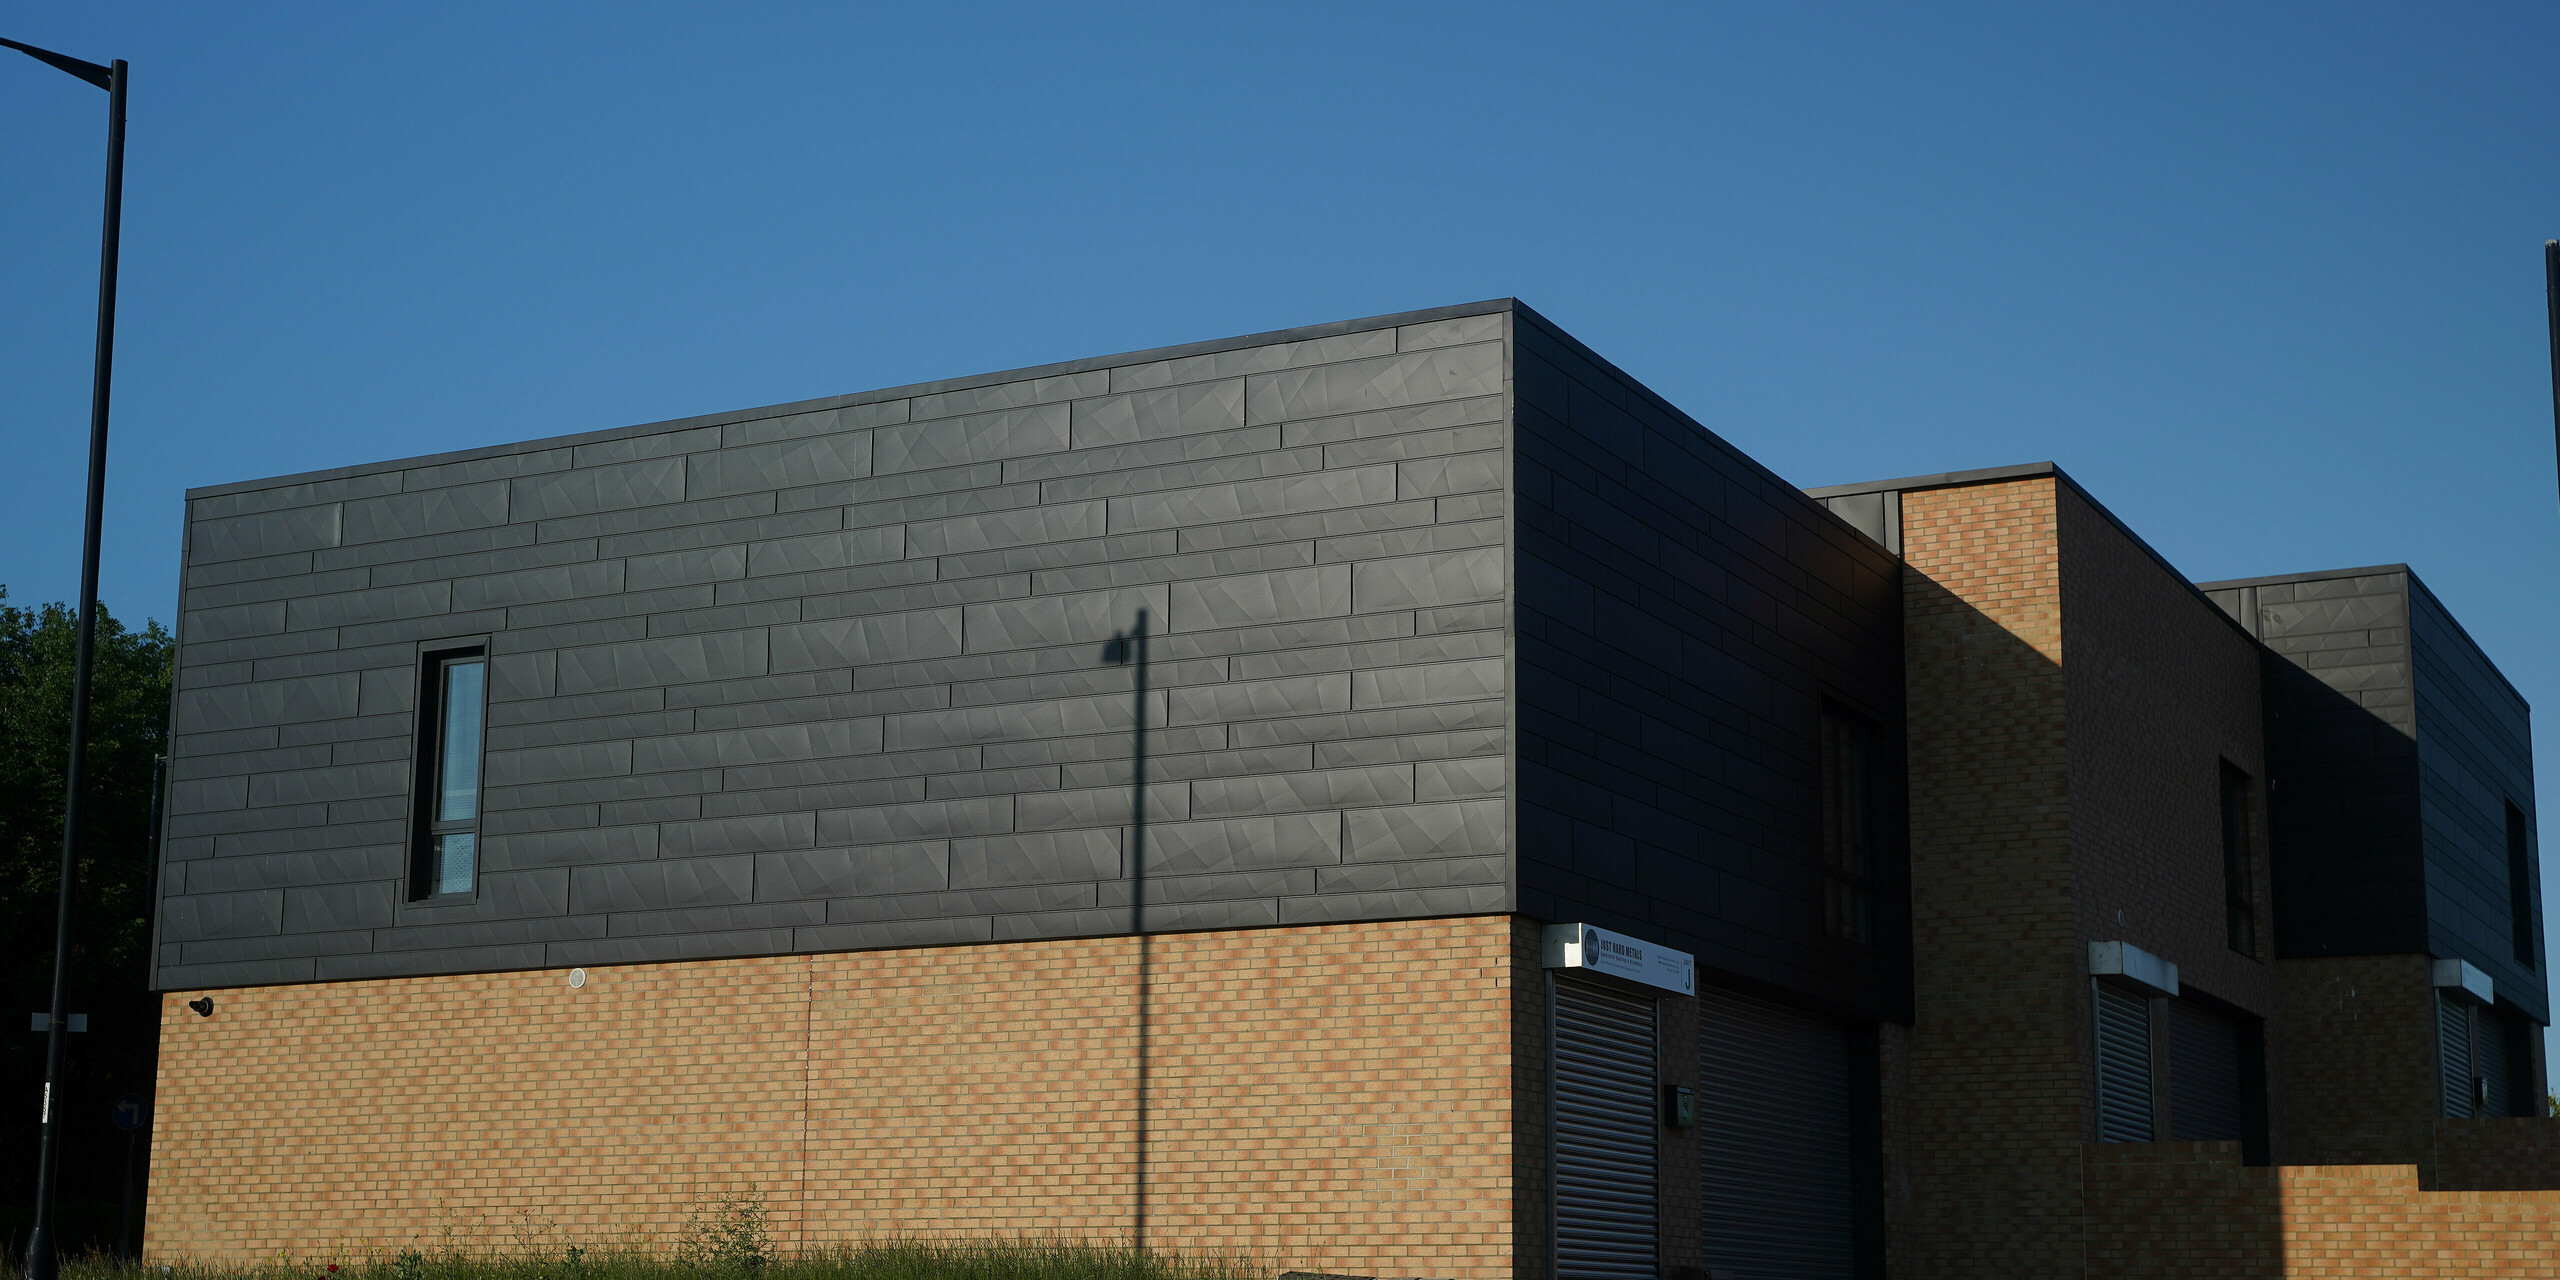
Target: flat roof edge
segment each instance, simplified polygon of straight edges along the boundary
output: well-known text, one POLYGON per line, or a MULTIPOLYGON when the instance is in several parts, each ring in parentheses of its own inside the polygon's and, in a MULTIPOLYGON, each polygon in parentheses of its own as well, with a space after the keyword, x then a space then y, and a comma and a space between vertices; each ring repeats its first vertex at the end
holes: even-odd
POLYGON ((799 401, 431 454, 190 488, 185 491, 186 501, 383 472, 456 463, 880 402, 1043 377, 1051 377, 1284 342, 1308 341, 1341 334, 1514 310, 1521 306, 1515 298, 1505 297, 1072 360, 799 401))
POLYGON ((2060 469, 2055 462, 2044 461, 1994 467, 1802 489, 1807 496, 1817 499, 1880 492, 1950 487, 2059 473, 2060 469))
POLYGON ((2378 565, 2222 580, 2197 583, 2201 590, 2220 590, 2319 581, 2393 573, 2410 574, 2409 566, 2405 564, 2378 565))

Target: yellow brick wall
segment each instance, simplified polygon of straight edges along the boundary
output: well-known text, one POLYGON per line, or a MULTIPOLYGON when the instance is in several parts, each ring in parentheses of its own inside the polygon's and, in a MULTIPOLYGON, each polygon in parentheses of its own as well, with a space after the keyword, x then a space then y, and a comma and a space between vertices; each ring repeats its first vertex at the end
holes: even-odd
POLYGON ((1146 1036, 1144 1239, 1153 1246, 1258 1248, 1280 1266, 1375 1275, 1510 1276, 1517 1216, 1513 1145, 1519 925, 1507 916, 602 967, 577 991, 558 970, 168 994, 165 999, 147 1250, 154 1259, 225 1259, 436 1243, 441 1233, 505 1243, 521 1221, 545 1224, 562 1239, 666 1241, 692 1195, 761 1190, 785 1246, 892 1234, 1057 1233, 1126 1240, 1138 1229, 1141 994, 1146 1036), (205 993, 217 1003, 209 1020, 182 1004, 205 993))
POLYGON ((2411 1164, 2242 1166, 2236 1143, 2160 1143, 2156 1144, 2092 1144, 2086 1149, 2090 1210, 2087 1275, 2093 1277, 2220 1276, 2296 1280, 2449 1280, 2474 1278, 2511 1280, 2560 1277, 2560 1190, 2433 1191, 2422 1189, 2417 1168, 2411 1164))
POLYGON ((1902 1097, 1888 1101, 1888 1114, 1909 1117, 1888 1191, 1888 1238, 1921 1276, 2070 1275, 2079 1268, 2081 1037, 2086 962, 2074 927, 2056 482, 2045 478, 1908 493, 1902 497, 1915 1012, 1901 1060, 1902 1097))

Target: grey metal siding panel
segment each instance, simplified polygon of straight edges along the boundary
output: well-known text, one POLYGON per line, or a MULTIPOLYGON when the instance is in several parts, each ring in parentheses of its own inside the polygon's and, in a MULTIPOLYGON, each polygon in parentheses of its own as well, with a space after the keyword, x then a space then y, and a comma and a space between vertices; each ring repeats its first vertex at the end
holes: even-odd
MULTIPOLYGON (((1876 724, 1878 779, 1902 778, 1902 599, 1899 561, 1733 447, 1542 324, 1522 315, 1517 323, 1516 504, 1518 879, 1526 911, 1553 919, 1582 919, 1691 951, 1704 969, 1877 1018, 1908 1019, 1910 994, 1900 795, 1879 796, 1873 939, 1865 945, 1826 934, 1819 846, 1817 757, 1821 706, 1835 700, 1876 724)), ((1421 589, 1421 582, 1371 567, 1380 591, 1421 589)))
POLYGON ((2253 630, 2268 648, 2264 685, 2268 718, 2269 822, 2275 944, 2279 957, 2420 952, 2426 949, 2415 704, 2411 673, 2406 574, 2388 572, 2258 585, 2253 630))
POLYGON ((192 499, 169 864, 207 867, 168 879, 167 942, 256 939, 264 954, 178 966, 186 978, 285 981, 488 965, 586 962, 1508 910, 1503 656, 1503 317, 1486 308, 1416 320, 1409 352, 1394 324, 1010 379, 756 412, 200 494, 192 499), (474 903, 426 906, 399 902, 416 668, 424 649, 485 641, 491 668, 482 891, 474 903), (1132 859, 1133 671, 1103 663, 1101 644, 1146 610, 1150 634, 1146 861, 1132 859))
POLYGON ((2411 656, 2416 715, 2419 814, 2426 873, 2429 954, 2466 959, 2491 975, 2500 997, 2540 1022, 2549 1022, 2549 1008, 2540 925, 2538 873, 2524 905, 2532 930, 2522 942, 2533 963, 2517 962, 2505 815, 2509 803, 2525 814, 2528 848, 2537 851, 2529 714, 2526 705, 2437 600, 2411 575, 2409 601, 2411 656))

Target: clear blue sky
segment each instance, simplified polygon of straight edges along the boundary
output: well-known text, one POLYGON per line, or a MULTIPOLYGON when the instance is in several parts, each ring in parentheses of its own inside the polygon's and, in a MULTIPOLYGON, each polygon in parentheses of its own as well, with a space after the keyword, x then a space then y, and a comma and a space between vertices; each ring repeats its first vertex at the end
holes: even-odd
MULTIPOLYGON (((1499 295, 1522 297, 1788 478, 1807 485, 2053 458, 2196 579, 2409 561, 2560 731, 2560 538, 2539 250, 2560 228, 2560 10, 2548 5, 1498 5, 1073 6, 263 5, 99 4, 11 8, 0 35, 135 66, 122 327, 104 597, 119 617, 170 616, 184 487, 673 417, 1499 295)), ((104 95, 22 58, 0 68, 0 417, 9 441, 0 571, 15 603, 68 598, 75 590, 104 95)))

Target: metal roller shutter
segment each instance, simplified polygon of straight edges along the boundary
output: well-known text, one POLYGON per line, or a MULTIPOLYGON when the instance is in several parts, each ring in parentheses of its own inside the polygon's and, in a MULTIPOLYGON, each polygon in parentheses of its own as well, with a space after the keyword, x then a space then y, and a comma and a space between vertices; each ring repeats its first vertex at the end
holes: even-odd
POLYGON ((2243 1138, 2241 1029, 2228 1018, 2184 999, 2171 999, 2168 1006, 2169 1083, 2172 1138, 2179 1141, 2239 1141, 2243 1138))
POLYGON ((1750 1280, 1848 1280, 1855 1275, 1854 1197, 1848 1028, 1841 1024, 1703 988, 1699 992, 1700 1085, 1698 1107, 1704 1254, 1710 1273, 1750 1280))
POLYGON ((2444 1114, 2448 1117, 2469 1117, 2474 1114, 2472 1077, 2473 1073, 2469 1005, 2439 991, 2437 1008, 2441 1065, 2441 1089, 2444 1114))
POLYGON ((2492 1008, 2482 1008, 2475 1015, 2476 1033, 2474 1055, 2474 1072, 2483 1082, 2479 1115, 2503 1117, 2513 1115, 2510 1079, 2510 1049, 2506 1014, 2492 1008))
POLYGON ((1555 1244, 1558 1280, 1656 1280, 1657 1038, 1654 1000, 1559 974, 1554 980, 1555 1244))
POLYGON ((2103 981, 2095 985, 2098 1061, 2097 1066, 2099 1139, 2108 1142, 2150 1142, 2154 1137, 2152 1050, 2148 1001, 2103 981))

